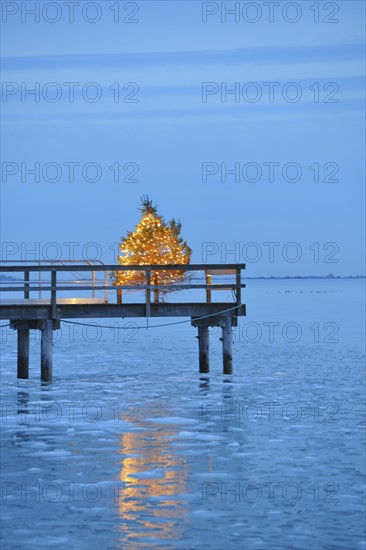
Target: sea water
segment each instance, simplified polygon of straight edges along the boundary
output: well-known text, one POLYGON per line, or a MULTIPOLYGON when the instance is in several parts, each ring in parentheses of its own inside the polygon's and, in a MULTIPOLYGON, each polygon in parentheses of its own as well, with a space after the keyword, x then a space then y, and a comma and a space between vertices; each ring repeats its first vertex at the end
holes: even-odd
MULTIPOLYGON (((7 327, 2 328, 2 547, 9 549, 61 548, 76 549, 265 549, 365 549, 363 508, 365 487, 364 466, 365 405, 364 400, 364 280, 313 280, 249 281, 243 296, 248 312, 234 331, 234 375, 222 376, 220 329, 210 329, 211 374, 199 376, 196 331, 188 322, 157 328, 151 326, 181 320, 167 319, 147 320, 94 320, 113 329, 64 324, 54 339, 54 379, 51 385, 39 381, 39 340, 36 330, 31 336, 30 380, 16 380, 16 334, 7 327)), ((229 301, 230 294, 223 292, 218 298, 229 301)))

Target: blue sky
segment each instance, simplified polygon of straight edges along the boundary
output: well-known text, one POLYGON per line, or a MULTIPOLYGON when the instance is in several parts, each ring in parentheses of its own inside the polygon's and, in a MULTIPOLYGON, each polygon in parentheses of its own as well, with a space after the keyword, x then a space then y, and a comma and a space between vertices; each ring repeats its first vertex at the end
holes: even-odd
POLYGON ((248 275, 335 274, 343 275, 364 273, 364 2, 319 2, 320 23, 314 23, 313 2, 298 2, 302 13, 298 23, 290 23, 277 11, 273 23, 269 23, 265 4, 257 2, 263 16, 254 24, 228 17, 224 24, 219 13, 202 22, 202 3, 193 1, 119 3, 124 18, 138 4, 137 23, 113 23, 112 1, 97 2, 102 18, 95 24, 84 21, 75 7, 75 21, 70 23, 64 2, 59 2, 61 19, 53 24, 43 20, 21 22, 21 14, 8 15, 2 26, 2 52, 3 84, 8 82, 8 94, 2 102, 2 161, 19 167, 19 172, 2 180, 2 240, 9 259, 22 259, 20 250, 57 242, 65 258, 68 252, 67 242, 81 243, 73 248, 80 257, 85 243, 96 242, 105 262, 113 262, 113 244, 139 221, 139 196, 148 193, 163 215, 180 219, 195 262, 247 261, 248 275), (59 182, 35 181, 29 174, 20 182, 21 164, 31 168, 38 161, 41 167, 55 162, 63 169, 59 182), (62 91, 59 102, 20 95, 22 86, 32 88, 38 82, 41 91, 51 94, 62 91), (118 162, 126 176, 133 165, 140 167, 134 182, 114 182, 111 166, 118 162), (81 168, 91 162, 99 164, 102 177, 95 183, 82 179, 81 168), (299 181, 284 181, 283 168, 293 162, 302 170, 299 181), (259 166, 263 176, 257 181, 247 181, 242 175, 243 166, 259 166), (296 242, 302 257, 295 263, 284 258, 289 243, 296 242), (231 175, 221 182, 222 162, 229 169, 240 165, 240 182, 231 175), (202 182, 202 165, 204 161, 218 167, 218 173, 202 182), (203 83, 217 83, 218 92, 201 101, 203 83), (92 98, 96 89, 102 95, 98 101, 86 101, 81 91, 87 83, 96 83, 87 89, 92 98), (114 102, 115 82, 120 84, 120 99, 130 94, 134 102, 114 102), (77 162, 75 182, 69 182, 67 163, 77 162), (275 181, 268 181, 268 163, 276 163, 275 181), (74 82, 74 103, 69 102, 67 82, 74 82), (268 242, 276 243, 274 260, 269 261, 268 242), (221 97, 221 90, 236 88, 240 94, 221 97), (19 253, 11 255, 6 243, 19 244, 19 253), (336 182, 323 181, 337 166, 336 182), (301 98, 292 102, 285 98, 287 89, 290 98, 300 89, 301 98), (339 7, 338 14, 330 16, 329 4, 339 7), (339 23, 324 23, 325 18, 339 18, 339 23), (320 182, 314 181, 315 166, 319 168, 320 182), (269 101, 269 83, 273 83, 273 101, 269 101), (251 261, 256 250, 262 252, 258 261, 251 261), (262 94, 256 103, 252 101, 254 91, 262 94), (313 251, 319 247, 319 262, 313 251))

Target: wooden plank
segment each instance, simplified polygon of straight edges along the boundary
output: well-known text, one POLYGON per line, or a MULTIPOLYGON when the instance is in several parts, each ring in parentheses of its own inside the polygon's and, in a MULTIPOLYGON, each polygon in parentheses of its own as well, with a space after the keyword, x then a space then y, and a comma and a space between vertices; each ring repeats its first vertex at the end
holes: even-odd
MULTIPOLYGON (((44 320, 39 319, 37 320, 31 320, 27 319, 29 320, 15 320, 10 322, 10 326, 12 329, 29 330, 42 330, 42 329, 44 325, 44 320)), ((53 329, 56 330, 60 329, 60 320, 53 320, 53 329)))
POLYGON ((207 275, 231 275, 236 273, 236 269, 207 269, 205 271, 207 275))
MULTIPOLYGON (((146 317, 146 304, 91 304, 57 304, 57 319, 88 318, 93 318, 138 317, 142 318, 146 317)), ((160 303, 151 303, 151 317, 161 318, 164 317, 199 317, 212 314, 219 314, 223 317, 228 316, 240 316, 245 315, 245 307, 244 305, 237 309, 230 309, 236 305, 231 302, 227 303, 214 302, 210 304, 204 303, 160 303), (221 312, 228 309, 232 310, 222 314, 221 312)), ((24 320, 49 319, 49 305, 40 306, 40 305, 4 305, 0 307, 0 319, 19 320, 24 320)))
POLYGON ((49 318, 49 305, 41 306, 9 305, 2 305, 0 308, 0 319, 4 320, 6 319, 11 321, 14 320, 38 320, 45 319, 49 318))

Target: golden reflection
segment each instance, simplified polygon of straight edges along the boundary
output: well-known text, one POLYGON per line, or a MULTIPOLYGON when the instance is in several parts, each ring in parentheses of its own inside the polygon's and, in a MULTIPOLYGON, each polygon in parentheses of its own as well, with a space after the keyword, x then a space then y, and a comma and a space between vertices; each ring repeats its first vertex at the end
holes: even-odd
POLYGON ((119 512, 121 519, 120 530, 126 534, 129 543, 142 542, 145 538, 150 539, 162 540, 166 543, 171 540, 174 547, 174 541, 180 540, 184 527, 184 519, 187 513, 185 498, 188 466, 185 456, 173 452, 170 444, 173 436, 181 427, 173 428, 169 423, 163 424, 157 424, 139 419, 136 431, 128 432, 121 435, 120 444, 120 452, 122 456, 120 476, 121 485, 118 502, 119 512))

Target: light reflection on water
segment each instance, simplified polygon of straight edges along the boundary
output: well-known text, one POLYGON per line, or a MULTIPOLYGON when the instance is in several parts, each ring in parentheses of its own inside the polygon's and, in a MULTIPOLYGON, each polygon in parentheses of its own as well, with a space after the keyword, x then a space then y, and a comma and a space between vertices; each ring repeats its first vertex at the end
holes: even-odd
MULTIPOLYGON (((153 539, 157 542, 162 541, 179 541, 184 530, 183 526, 186 515, 185 501, 179 497, 187 491, 185 481, 189 467, 184 456, 174 453, 170 446, 170 441, 174 431, 168 425, 159 424, 158 429, 152 430, 152 423, 140 418, 137 431, 122 434, 120 440, 121 466, 120 479, 124 484, 120 491, 118 508, 121 520, 119 528, 127 536, 122 539, 129 541, 130 548, 134 548, 133 544, 135 539, 153 539), (138 525, 138 529, 131 531, 130 524, 138 525)), ((150 410, 148 415, 154 418, 155 412, 150 410)), ((163 411, 159 410, 158 417, 163 411)))

